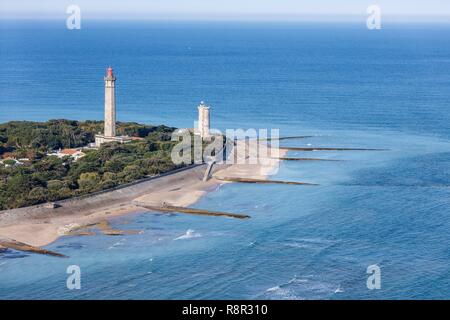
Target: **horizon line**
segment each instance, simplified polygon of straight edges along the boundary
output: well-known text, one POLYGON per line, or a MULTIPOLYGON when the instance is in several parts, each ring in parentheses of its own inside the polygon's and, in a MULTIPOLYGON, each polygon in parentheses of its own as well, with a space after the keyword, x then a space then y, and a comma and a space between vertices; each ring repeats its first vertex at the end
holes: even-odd
MULTIPOLYGON (((343 23, 365 22, 368 16, 366 15, 343 15, 322 14, 318 15, 301 15, 263 16, 258 15, 252 16, 215 16, 211 15, 205 16, 95 16, 81 17, 85 21, 151 21, 160 22, 164 21, 173 22, 249 22, 284 22, 289 23, 296 22, 343 23)), ((450 23, 450 17, 447 15, 414 15, 410 14, 404 15, 388 14, 384 14, 381 20, 390 23, 450 23)), ((41 21, 50 20, 55 21, 67 19, 68 15, 54 16, 24 16, 0 15, 0 21, 8 21, 15 20, 22 21, 26 20, 31 21, 41 21)))

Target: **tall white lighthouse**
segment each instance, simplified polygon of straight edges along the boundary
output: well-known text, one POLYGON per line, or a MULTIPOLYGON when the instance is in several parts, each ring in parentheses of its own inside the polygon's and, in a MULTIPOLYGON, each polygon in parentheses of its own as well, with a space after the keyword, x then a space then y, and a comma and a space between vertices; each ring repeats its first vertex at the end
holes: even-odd
POLYGON ((116 78, 111 67, 109 67, 106 72, 106 76, 104 77, 105 87, 104 114, 104 134, 97 134, 95 137, 95 146, 99 148, 101 144, 109 142, 118 142, 123 143, 131 141, 131 138, 127 136, 116 136, 116 112, 115 89, 115 82, 116 78))
POLYGON ((202 101, 198 107, 199 114, 198 123, 198 133, 202 138, 206 138, 210 136, 210 106, 207 105, 202 101))
POLYGON ((110 66, 107 70, 107 74, 104 78, 105 86, 105 100, 104 129, 104 137, 116 137, 116 116, 115 93, 115 81, 116 79, 113 73, 113 70, 110 66))

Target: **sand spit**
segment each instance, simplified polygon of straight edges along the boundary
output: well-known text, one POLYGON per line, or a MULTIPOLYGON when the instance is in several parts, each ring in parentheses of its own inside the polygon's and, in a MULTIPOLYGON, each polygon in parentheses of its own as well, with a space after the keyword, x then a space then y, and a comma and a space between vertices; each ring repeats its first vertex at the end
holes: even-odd
MULTIPOLYGON (((59 202, 62 206, 52 209, 41 205, 4 211, 0 211, 0 236, 35 247, 47 245, 64 235, 92 235, 96 229, 105 234, 112 235, 119 235, 134 231, 125 231, 112 229, 107 223, 110 218, 132 213, 143 212, 143 206, 156 206, 169 205, 175 207, 188 207, 196 202, 206 193, 216 190, 219 185, 231 182, 219 180, 223 177, 237 177, 253 179, 264 179, 276 172, 280 159, 267 157, 259 164, 219 164, 214 166, 211 179, 202 182, 206 168, 206 164, 193 166, 156 177, 118 189, 80 198, 67 200, 59 202), (140 203, 139 207, 134 203, 140 203)), ((284 156, 285 152, 280 151, 278 156, 284 156)), ((258 153, 250 149, 249 153, 258 153)))

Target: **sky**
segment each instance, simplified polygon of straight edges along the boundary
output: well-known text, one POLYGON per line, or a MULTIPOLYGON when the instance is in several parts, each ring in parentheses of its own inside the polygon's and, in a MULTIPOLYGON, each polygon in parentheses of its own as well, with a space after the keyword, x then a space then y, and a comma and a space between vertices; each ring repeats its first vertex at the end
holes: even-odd
POLYGON ((264 20, 268 19, 281 20, 307 20, 324 19, 339 20, 354 19, 360 17, 367 17, 366 8, 371 5, 379 5, 384 16, 394 17, 400 20, 441 20, 450 21, 450 0, 94 0, 0 0, 0 18, 27 18, 32 19, 67 18, 66 10, 69 5, 74 4, 80 7, 83 18, 104 19, 208 19, 264 20))

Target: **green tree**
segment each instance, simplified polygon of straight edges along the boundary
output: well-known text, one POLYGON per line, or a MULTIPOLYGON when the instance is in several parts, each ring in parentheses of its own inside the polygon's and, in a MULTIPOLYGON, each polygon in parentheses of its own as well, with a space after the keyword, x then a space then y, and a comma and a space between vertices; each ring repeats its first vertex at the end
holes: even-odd
POLYGON ((125 167, 123 171, 123 175, 124 181, 129 182, 136 180, 143 177, 145 175, 144 174, 141 168, 136 165, 129 165, 125 167))
POLYGON ((3 161, 4 165, 12 166, 16 164, 16 161, 11 159, 8 159, 3 161))
POLYGON ((47 201, 47 194, 48 196, 47 189, 46 189, 42 187, 35 187, 29 192, 28 196, 29 204, 36 204, 41 203, 47 201))
POLYGON ((126 164, 119 158, 118 159, 117 157, 105 162, 104 169, 106 171, 107 171, 115 173, 121 172, 124 168, 126 164))
POLYGON ((92 191, 96 189, 98 189, 98 185, 100 181, 100 178, 97 172, 90 172, 86 173, 82 173, 79 178, 78 180, 78 184, 81 190, 86 191, 92 191))

